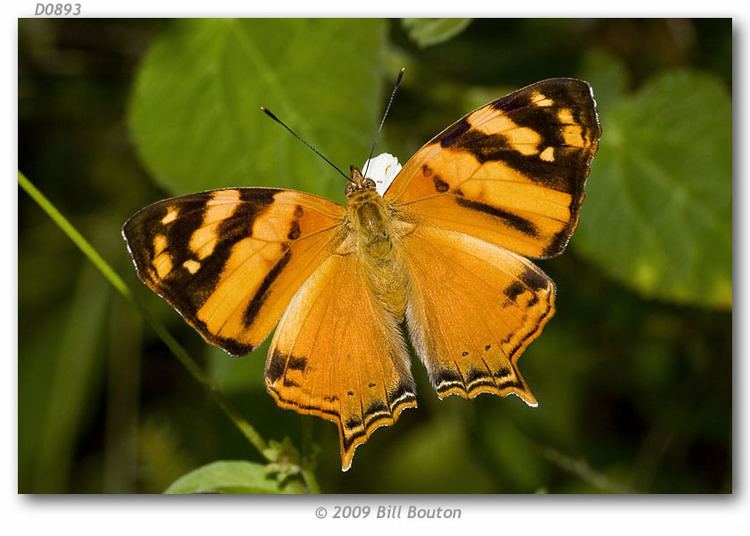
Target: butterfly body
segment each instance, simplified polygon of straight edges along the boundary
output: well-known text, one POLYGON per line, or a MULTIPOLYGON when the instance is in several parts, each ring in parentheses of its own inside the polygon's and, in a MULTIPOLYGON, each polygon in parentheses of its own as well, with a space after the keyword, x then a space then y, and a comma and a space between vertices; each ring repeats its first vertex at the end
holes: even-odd
POLYGON ((333 421, 339 429, 342 469, 349 469, 355 448, 366 441, 377 427, 394 424, 403 410, 417 405, 407 338, 425 367, 438 396, 516 395, 533 407, 537 401, 517 367, 519 357, 554 313, 555 284, 528 258, 548 258, 562 253, 577 223, 590 163, 597 149, 600 130, 590 86, 581 80, 558 78, 535 83, 473 111, 428 142, 410 158, 382 197, 373 181, 352 167, 345 206, 303 192, 263 188, 230 188, 164 200, 140 210, 122 229, 140 277, 148 286, 166 299, 207 341, 236 355, 251 352, 276 328, 266 361, 265 384, 279 406, 333 421))
MULTIPOLYGON (((371 183, 368 188, 357 191, 348 196, 347 217, 342 226, 350 235, 346 241, 353 245, 346 253, 355 255, 362 266, 362 272, 366 274, 368 290, 380 301, 383 308, 400 323, 404 318, 407 302, 408 275, 402 253, 402 238, 414 229, 414 225, 399 219, 397 210, 384 199, 376 190, 371 183)), ((355 181, 360 173, 356 168, 352 168, 352 175, 355 181)))

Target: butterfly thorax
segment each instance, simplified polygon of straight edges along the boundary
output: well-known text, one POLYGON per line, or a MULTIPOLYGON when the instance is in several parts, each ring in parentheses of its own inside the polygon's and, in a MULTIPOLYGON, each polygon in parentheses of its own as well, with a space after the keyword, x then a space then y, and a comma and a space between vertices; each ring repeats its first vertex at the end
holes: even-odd
POLYGON ((375 259, 385 259, 390 255, 393 245, 391 238, 391 219, 385 202, 375 190, 360 193, 350 199, 348 208, 350 227, 351 231, 355 234, 358 250, 362 253, 375 259))
POLYGON ((351 166, 351 179, 345 190, 345 194, 348 200, 348 227, 356 238, 357 248, 360 253, 375 260, 385 261, 392 252, 391 228, 392 216, 386 202, 377 192, 375 183, 372 179, 364 178, 362 174, 356 167, 351 166))

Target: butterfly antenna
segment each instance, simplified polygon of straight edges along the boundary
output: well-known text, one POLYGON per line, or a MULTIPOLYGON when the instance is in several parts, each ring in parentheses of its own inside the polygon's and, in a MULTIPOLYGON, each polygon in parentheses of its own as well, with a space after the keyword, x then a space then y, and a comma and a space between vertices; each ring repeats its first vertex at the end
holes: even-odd
POLYGON ((402 67, 398 74, 396 81, 389 100, 385 111, 375 136, 363 175, 363 176, 367 177, 367 168, 369 167, 369 163, 374 153, 383 126, 392 104, 406 69, 402 67))
POLYGON ((348 176, 320 152, 314 147, 300 136, 283 122, 274 114, 268 109, 262 106, 260 108, 265 114, 285 128, 289 132, 298 140, 326 162, 347 180, 351 182, 351 178, 348 176))

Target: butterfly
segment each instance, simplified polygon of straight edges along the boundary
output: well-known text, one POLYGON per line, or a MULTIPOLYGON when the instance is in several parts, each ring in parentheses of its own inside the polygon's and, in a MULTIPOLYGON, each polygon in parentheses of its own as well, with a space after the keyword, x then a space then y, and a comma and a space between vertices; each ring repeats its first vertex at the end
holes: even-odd
POLYGON ((440 399, 453 394, 470 400, 480 394, 516 395, 532 407, 538 404, 518 367, 518 359, 554 313, 555 285, 529 258, 546 259, 562 253, 577 225, 589 169, 601 132, 592 90, 586 81, 557 77, 532 84, 469 113, 430 140, 410 158, 381 197, 374 182, 353 166, 345 191, 347 206, 300 191, 268 188, 227 188, 163 200, 143 208, 127 221, 122 231, 142 282, 170 303, 206 341, 238 356, 254 350, 276 327, 265 365, 265 387, 279 406, 335 422, 339 430, 342 470, 349 470, 356 447, 366 442, 377 427, 394 424, 403 410, 416 407, 415 383, 410 371, 409 340, 440 399))

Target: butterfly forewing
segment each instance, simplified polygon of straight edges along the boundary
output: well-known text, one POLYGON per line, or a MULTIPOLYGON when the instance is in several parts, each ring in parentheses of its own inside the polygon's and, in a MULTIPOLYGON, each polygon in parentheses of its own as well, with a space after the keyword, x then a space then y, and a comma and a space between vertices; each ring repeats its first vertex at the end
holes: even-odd
POLYGON ((550 79, 529 86, 477 109, 449 127, 420 149, 406 164, 386 193, 386 199, 421 218, 425 223, 470 234, 530 257, 545 258, 562 253, 576 225, 590 162, 596 152, 600 131, 596 110, 590 87, 586 82, 573 79, 550 79))
POLYGON ((164 200, 142 209, 125 224, 123 232, 141 279, 153 290, 163 297, 209 342, 237 355, 249 352, 269 334, 294 294, 319 264, 329 255, 344 209, 331 201, 307 194, 287 190, 256 188, 229 188, 164 200))

